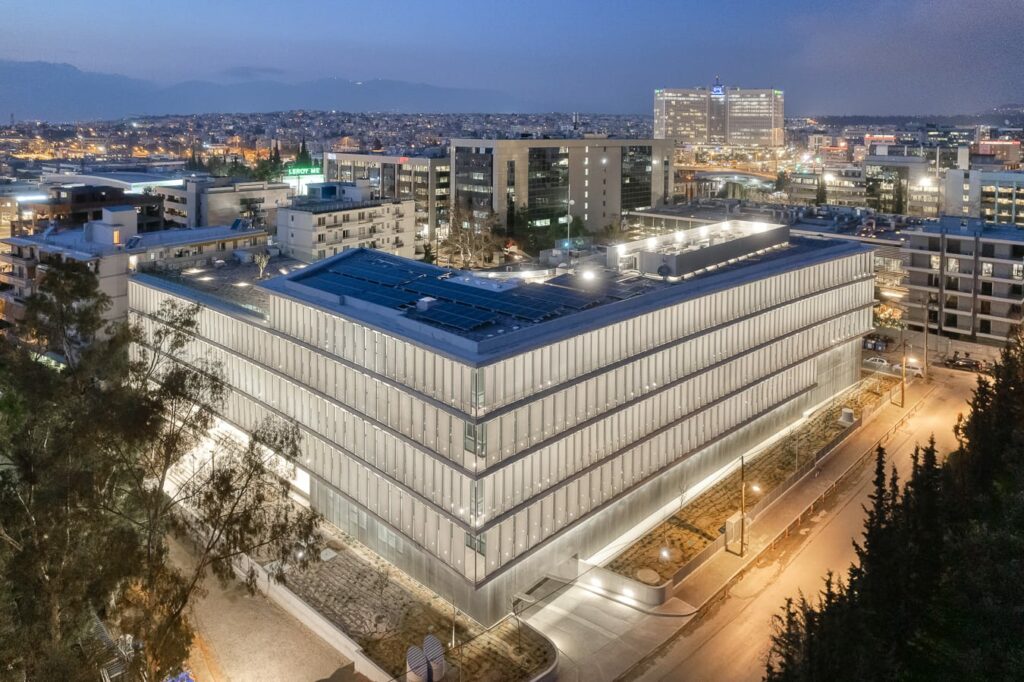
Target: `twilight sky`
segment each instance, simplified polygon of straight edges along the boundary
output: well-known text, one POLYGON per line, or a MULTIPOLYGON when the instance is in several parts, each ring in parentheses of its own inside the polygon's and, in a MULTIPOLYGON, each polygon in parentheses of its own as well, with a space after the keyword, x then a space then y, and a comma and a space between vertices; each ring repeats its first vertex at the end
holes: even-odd
POLYGON ((726 84, 748 87, 777 87, 786 90, 787 114, 865 113, 968 113, 998 104, 1024 101, 1024 57, 1021 52, 1024 0, 456 0, 313 0, 46 0, 42 2, 1 2, 0 59, 66 62, 85 70, 120 74, 166 83, 187 80, 231 81, 257 79, 295 81, 330 76, 353 79, 384 78, 451 86, 500 90, 528 102, 537 110, 650 113, 653 88, 707 84, 719 73, 726 84))

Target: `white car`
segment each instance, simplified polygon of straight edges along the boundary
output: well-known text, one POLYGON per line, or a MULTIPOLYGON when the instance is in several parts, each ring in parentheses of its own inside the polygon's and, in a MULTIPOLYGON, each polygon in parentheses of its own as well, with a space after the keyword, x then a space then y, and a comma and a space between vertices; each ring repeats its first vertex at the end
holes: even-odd
POLYGON ((864 360, 864 364, 868 365, 877 370, 886 370, 890 367, 890 363, 882 357, 876 356, 864 360))
MULTIPOLYGON (((924 376, 923 368, 919 365, 908 362, 906 366, 906 376, 923 378, 924 376)), ((892 366, 892 371, 897 374, 902 374, 903 369, 901 364, 897 364, 892 366)))

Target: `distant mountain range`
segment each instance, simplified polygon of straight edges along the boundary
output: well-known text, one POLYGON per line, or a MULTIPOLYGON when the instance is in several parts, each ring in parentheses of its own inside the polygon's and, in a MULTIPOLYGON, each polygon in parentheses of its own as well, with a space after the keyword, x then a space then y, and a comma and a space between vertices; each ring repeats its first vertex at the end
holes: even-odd
POLYGON ((87 72, 64 63, 0 61, 0 120, 6 121, 12 113, 16 119, 59 121, 110 119, 146 115, 234 112, 263 112, 299 109, 334 110, 357 112, 380 111, 442 113, 523 111, 523 104, 502 93, 486 90, 452 88, 390 80, 351 81, 338 78, 325 78, 299 83, 287 83, 271 80, 254 80, 225 84, 202 81, 189 81, 167 86, 119 75, 87 72))

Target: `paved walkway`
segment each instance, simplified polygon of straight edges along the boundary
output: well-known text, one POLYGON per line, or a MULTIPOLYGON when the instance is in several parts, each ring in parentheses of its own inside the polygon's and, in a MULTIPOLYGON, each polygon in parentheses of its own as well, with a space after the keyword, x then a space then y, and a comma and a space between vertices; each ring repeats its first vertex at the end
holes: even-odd
MULTIPOLYGON (((249 596, 242 585, 236 582, 224 587, 211 575, 204 583, 208 593, 193 604, 191 615, 196 632, 189 665, 197 682, 259 681, 292 682, 346 682, 363 678, 352 673, 352 664, 296 620, 261 595, 249 596)), ((171 561, 182 565, 191 561, 187 548, 180 542, 171 540, 171 561)))
POLYGON ((721 552, 685 578, 676 589, 672 613, 647 613, 596 594, 578 585, 572 585, 561 590, 558 596, 532 608, 524 619, 554 641, 561 654, 560 680, 614 681, 677 632, 696 615, 698 608, 714 597, 766 547, 767 543, 790 524, 796 516, 818 497, 869 448, 907 414, 908 410, 930 393, 933 385, 919 380, 908 388, 905 408, 888 404, 819 465, 816 470, 800 481, 763 513, 749 530, 749 544, 745 557, 741 558, 731 553, 721 552), (679 603, 696 605, 688 615, 680 615, 679 603))

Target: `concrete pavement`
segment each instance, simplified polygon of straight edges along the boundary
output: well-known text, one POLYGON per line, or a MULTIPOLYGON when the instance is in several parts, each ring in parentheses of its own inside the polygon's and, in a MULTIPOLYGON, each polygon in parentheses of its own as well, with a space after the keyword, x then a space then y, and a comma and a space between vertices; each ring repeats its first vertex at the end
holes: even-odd
MULTIPOLYGON (((242 585, 236 582, 223 588, 214 577, 208 576, 205 585, 207 593, 195 602, 190 613, 196 633, 189 662, 194 678, 199 682, 248 682, 252 681, 311 682, 317 681, 346 682, 363 678, 354 674, 352 664, 296 620, 261 595, 249 596, 242 585)), ((187 547, 179 541, 171 539, 171 561, 181 565, 191 562, 187 547)))

